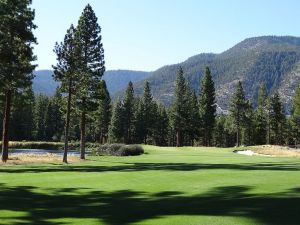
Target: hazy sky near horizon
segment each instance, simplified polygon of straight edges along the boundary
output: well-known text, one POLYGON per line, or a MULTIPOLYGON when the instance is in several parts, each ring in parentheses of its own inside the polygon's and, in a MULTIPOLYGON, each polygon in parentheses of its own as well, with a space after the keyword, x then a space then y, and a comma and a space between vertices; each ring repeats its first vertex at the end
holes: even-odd
POLYGON ((84 7, 90 2, 97 16, 99 24, 102 29, 102 38, 105 52, 106 70, 119 69, 124 69, 152 71, 164 65, 179 63, 191 56, 201 53, 219 53, 224 51, 248 37, 268 35, 293 36, 300 36, 300 1, 296 0, 168 0, 33 0, 32 6, 35 10, 36 14, 35 22, 38 27, 34 32, 39 43, 34 50, 38 58, 37 62, 39 66, 37 69, 50 69, 56 62, 56 57, 53 51, 55 42, 61 42, 67 30, 72 23, 76 25, 84 7))

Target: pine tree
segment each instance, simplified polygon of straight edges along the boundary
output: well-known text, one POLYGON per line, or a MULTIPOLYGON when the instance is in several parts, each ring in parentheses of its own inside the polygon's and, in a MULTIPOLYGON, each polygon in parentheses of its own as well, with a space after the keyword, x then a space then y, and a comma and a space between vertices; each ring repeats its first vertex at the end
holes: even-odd
POLYGON ((101 80, 100 85, 100 95, 99 100, 98 109, 96 113, 96 118, 97 130, 99 130, 99 140, 101 144, 106 143, 108 139, 108 131, 109 125, 111 118, 111 99, 109 93, 107 89, 106 82, 103 80, 101 80))
POLYGON ((64 131, 64 124, 63 111, 61 106, 63 101, 62 95, 59 88, 57 88, 55 93, 51 100, 53 106, 53 110, 54 116, 52 116, 53 125, 55 132, 53 137, 52 138, 53 141, 60 141, 64 131))
POLYGON ((132 137, 134 126, 133 128, 134 114, 134 91, 132 82, 130 81, 128 85, 125 93, 124 104, 124 129, 125 135, 124 133, 125 143, 127 144, 131 144, 132 142, 132 137))
POLYGON ((186 97, 188 100, 189 105, 187 122, 186 127, 187 125, 187 131, 189 138, 189 142, 186 144, 194 145, 194 142, 199 136, 200 117, 199 112, 199 106, 197 96, 195 92, 188 89, 187 95, 186 97))
POLYGON ((63 131, 63 119, 62 114, 60 108, 60 106, 62 99, 59 89, 57 89, 54 96, 50 98, 48 104, 46 112, 45 125, 45 139, 49 141, 59 141, 63 131))
POLYGON ((216 111, 216 107, 215 92, 214 83, 212 79, 211 73, 208 67, 206 67, 204 77, 201 82, 200 94, 200 98, 199 102, 200 112, 201 124, 202 132, 204 135, 204 145, 206 146, 210 146, 211 144, 214 126, 215 124, 216 111))
POLYGON ((63 162, 67 163, 68 144, 69 138, 70 121, 71 109, 71 104, 73 95, 75 91, 78 87, 79 80, 78 75, 79 77, 79 71, 78 66, 80 57, 79 52, 78 43, 76 42, 75 35, 76 30, 72 24, 66 34, 64 38, 64 42, 60 43, 61 44, 56 43, 54 51, 57 56, 57 65, 53 66, 54 70, 54 79, 61 82, 61 90, 63 93, 67 93, 67 107, 65 119, 64 144, 64 149, 63 162))
POLYGON ((255 137, 255 144, 260 144, 258 145, 266 144, 267 142, 267 132, 268 128, 267 115, 267 93, 266 86, 264 85, 260 85, 259 92, 258 90, 257 108, 255 111, 255 137))
POLYGON ((32 72, 36 66, 30 63, 36 59, 34 58, 32 44, 36 44, 36 40, 32 32, 36 27, 33 22, 35 15, 34 11, 30 8, 31 0, 10 0, 8 1, 0 1, 0 8, 1 9, 0 18, 0 90, 2 90, 5 96, 5 100, 3 116, 2 154, 2 161, 6 162, 8 158, 9 127, 12 100, 12 96, 15 91, 19 91, 31 85, 31 81, 33 77, 32 72))
POLYGON ((242 138, 241 142, 245 145, 251 145, 255 144, 254 137, 255 139, 255 132, 254 117, 254 113, 252 105, 249 101, 246 101, 245 111, 244 118, 242 122, 242 133, 241 138, 242 138))
POLYGON ((300 143, 300 85, 298 85, 293 96, 292 101, 292 113, 291 122, 293 129, 293 133, 295 144, 296 145, 300 143))
POLYGON ((112 143, 123 143, 124 141, 124 123, 123 125, 124 119, 123 120, 124 116, 123 117, 124 110, 123 106, 120 100, 118 100, 115 104, 113 109, 112 116, 109 128, 109 142, 112 143))
POLYGON ((247 103, 246 101, 244 91, 241 82, 239 81, 236 87, 236 90, 231 100, 230 110, 230 114, 233 120, 234 125, 236 130, 236 146, 240 146, 241 140, 241 129, 243 125, 243 121, 245 118, 245 112, 247 107, 247 103))
POLYGON ((144 132, 142 133, 143 141, 146 145, 147 144, 147 140, 152 136, 155 122, 155 104, 153 100, 153 96, 152 96, 150 87, 148 81, 146 81, 144 86, 144 90, 143 95, 141 101, 142 116, 144 128, 144 132))
POLYGON ((265 85, 261 85, 259 90, 258 99, 258 104, 257 108, 255 112, 255 144, 260 144, 258 145, 265 144, 266 144, 267 140, 267 96, 266 89, 265 85))
POLYGON ((15 94, 11 112, 10 135, 10 139, 17 141, 26 140, 31 140, 32 138, 33 126, 33 121, 34 99, 34 94, 31 86, 27 88, 26 87, 23 92, 15 94))
POLYGON ((271 143, 276 144, 284 144, 284 137, 285 121, 285 117, 284 108, 279 96, 278 92, 275 92, 271 98, 270 101, 270 109, 271 107, 270 116, 270 125, 271 131, 270 129, 271 135, 271 143))
POLYGON ((214 133, 214 145, 218 147, 224 147, 225 133, 225 129, 224 125, 225 121, 225 117, 223 116, 219 116, 217 117, 216 118, 216 123, 214 133))
POLYGON ((142 101, 143 100, 139 97, 137 97, 135 98, 134 107, 134 123, 133 121, 134 127, 134 142, 137 143, 143 143, 144 141, 145 128, 144 113, 144 107, 142 101))
POLYGON ((47 127, 46 120, 47 113, 49 104, 49 99, 47 96, 40 94, 38 95, 37 95, 35 99, 34 116, 34 128, 33 135, 35 140, 41 141, 41 140, 45 141, 46 139, 46 131, 45 127, 47 127))
POLYGON ((76 91, 77 95, 77 101, 81 115, 81 122, 80 153, 81 151, 80 158, 85 159, 86 118, 88 112, 97 110, 97 92, 99 89, 100 81, 105 71, 104 53, 101 34, 101 29, 98 24, 98 20, 91 6, 88 4, 84 9, 82 14, 78 21, 78 25, 76 31, 76 38, 78 42, 80 51, 80 61, 78 65, 80 72, 80 85, 76 91))
POLYGON ((230 147, 234 146, 235 142, 236 134, 235 136, 235 131, 233 128, 232 123, 232 119, 228 116, 222 115, 218 115, 220 116, 216 117, 216 123, 214 131, 214 142, 215 146, 220 147, 230 147))
POLYGON ((168 115, 164 106, 160 104, 157 107, 157 112, 155 124, 155 127, 153 135, 154 137, 155 145, 160 146, 167 146, 168 144, 168 140, 169 124, 169 120, 168 115))
POLYGON ((180 67, 178 71, 176 80, 175 89, 175 99, 172 106, 172 111, 171 116, 172 124, 173 128, 176 133, 176 146, 179 147, 183 145, 184 139, 184 131, 186 131, 187 122, 188 114, 188 102, 186 98, 187 98, 187 84, 185 78, 184 79, 183 69, 180 67))

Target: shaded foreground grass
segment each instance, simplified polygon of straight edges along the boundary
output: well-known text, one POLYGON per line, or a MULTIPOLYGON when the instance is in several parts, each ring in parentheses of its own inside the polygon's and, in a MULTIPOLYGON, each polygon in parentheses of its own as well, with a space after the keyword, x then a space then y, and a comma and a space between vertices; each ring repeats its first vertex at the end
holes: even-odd
POLYGON ((161 148, 146 146, 146 155, 135 157, 122 158, 116 157, 93 157, 84 163, 69 165, 43 165, 1 166, 0 171, 1 188, 0 197, 0 218, 1 224, 118 224, 122 225, 133 224, 268 224, 299 224, 300 218, 300 162, 294 158, 267 158, 258 156, 252 157, 234 154, 228 149, 183 148, 179 149, 171 148, 161 148))

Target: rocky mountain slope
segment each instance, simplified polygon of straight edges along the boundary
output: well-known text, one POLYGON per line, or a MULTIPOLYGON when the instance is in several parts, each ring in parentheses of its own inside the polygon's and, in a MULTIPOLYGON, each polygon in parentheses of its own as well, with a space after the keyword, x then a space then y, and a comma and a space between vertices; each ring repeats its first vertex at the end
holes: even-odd
MULTIPOLYGON (((153 72, 128 71, 124 70, 107 71, 104 78, 107 82, 110 93, 114 96, 122 96, 129 81, 133 81, 136 94, 141 94, 143 90, 143 86, 146 79, 149 81, 155 99, 169 106, 173 99, 176 75, 179 66, 183 67, 185 75, 193 89, 199 92, 199 84, 202 77, 205 66, 209 66, 216 86, 217 96, 217 103, 223 109, 228 109, 230 97, 234 91, 237 81, 241 80, 248 98, 252 100, 255 106, 259 87, 261 83, 265 84, 269 93, 271 93, 277 90, 280 94, 288 109, 290 109, 290 101, 296 86, 300 81, 300 38, 288 36, 264 36, 247 39, 239 43, 228 50, 220 54, 200 54, 192 57, 181 63, 172 65, 164 66, 153 72)), ((52 72, 38 71, 34 83, 34 89, 36 92, 53 93, 57 84, 52 79, 48 74, 52 72)))
MULTIPOLYGON (((263 37, 249 38, 236 45, 230 49, 220 54, 200 54, 192 57, 181 63, 162 67, 156 71, 154 71, 152 76, 148 78, 155 98, 160 101, 168 105, 173 100, 176 72, 179 66, 183 67, 185 74, 191 85, 198 93, 199 89, 199 84, 202 77, 205 66, 209 66, 216 86, 217 96, 217 103, 222 109, 227 109, 229 105, 229 100, 239 79, 242 83, 248 98, 252 100, 255 105, 259 87, 261 83, 265 84, 269 93, 278 90, 288 109, 290 105, 290 100, 296 86, 300 81, 300 38, 287 36, 282 37, 272 36, 265 36, 263 37)), ((135 82, 136 91, 139 95, 143 89, 143 82, 135 82)))

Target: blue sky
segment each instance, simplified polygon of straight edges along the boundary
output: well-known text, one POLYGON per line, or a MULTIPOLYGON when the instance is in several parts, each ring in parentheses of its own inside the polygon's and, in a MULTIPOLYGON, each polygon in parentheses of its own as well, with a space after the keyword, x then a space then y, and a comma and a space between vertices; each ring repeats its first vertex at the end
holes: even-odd
POLYGON ((193 55, 205 52, 219 53, 224 51, 248 37, 267 35, 285 35, 300 36, 300 1, 293 0, 170 0, 38 0, 33 0, 32 8, 36 10, 35 22, 39 27, 34 31, 39 43, 35 48, 35 53, 38 57, 39 69, 50 69, 52 65, 56 63, 55 55, 52 50, 56 41, 62 41, 66 31, 72 23, 76 25, 79 17, 86 4, 90 3, 95 11, 102 29, 103 45, 104 45, 106 66, 107 70, 116 69, 126 69, 152 71, 164 65, 181 62, 193 55))

